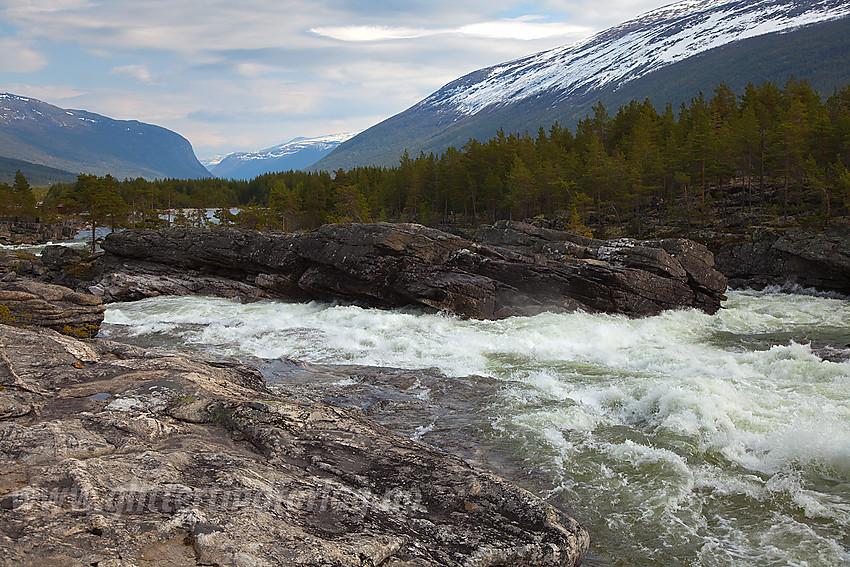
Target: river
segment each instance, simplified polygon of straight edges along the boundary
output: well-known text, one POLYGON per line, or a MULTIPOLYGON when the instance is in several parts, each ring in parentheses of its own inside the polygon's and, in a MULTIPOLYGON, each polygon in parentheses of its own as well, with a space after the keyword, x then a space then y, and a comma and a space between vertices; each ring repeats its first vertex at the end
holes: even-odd
POLYGON ((592 544, 586 566, 850 566, 850 364, 845 346, 850 344, 850 301, 822 296, 771 292, 732 291, 717 316, 689 310, 640 319, 581 313, 474 322, 447 315, 410 310, 385 311, 318 303, 300 304, 266 301, 248 304, 217 298, 158 298, 108 307, 102 336, 146 346, 208 350, 237 356, 288 357, 314 362, 376 365, 409 368, 439 367, 447 376, 483 375, 498 379, 497 393, 483 401, 487 427, 479 428, 482 443, 513 455, 529 478, 512 478, 579 519, 591 532, 592 544))

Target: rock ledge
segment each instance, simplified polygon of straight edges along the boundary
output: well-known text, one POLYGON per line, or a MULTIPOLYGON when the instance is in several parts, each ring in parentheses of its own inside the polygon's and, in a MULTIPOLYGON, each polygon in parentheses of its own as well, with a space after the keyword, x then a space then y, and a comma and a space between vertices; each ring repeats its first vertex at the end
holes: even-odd
MULTIPOLYGON (((581 244, 550 242, 547 255, 494 245, 481 244, 416 224, 376 224, 328 225, 302 236, 231 229, 208 230, 181 228, 111 234, 102 245, 107 254, 97 262, 95 279, 88 288, 108 301, 129 300, 164 294, 208 293, 250 299, 270 297, 304 300, 339 300, 381 307, 422 305, 472 318, 488 319, 580 310, 641 316, 653 315, 667 309, 697 308, 713 314, 720 307, 727 280, 713 268, 713 256, 705 247, 688 240, 589 242, 581 244)), ((516 222, 501 233, 521 236, 525 226, 516 222)))
POLYGON ((552 506, 493 475, 475 470, 458 458, 395 435, 354 411, 278 396, 268 389, 259 372, 232 359, 144 350, 106 341, 84 343, 46 329, 19 329, 0 324, 0 565, 134 566, 255 565, 416 566, 579 565, 590 543, 585 529, 552 506))

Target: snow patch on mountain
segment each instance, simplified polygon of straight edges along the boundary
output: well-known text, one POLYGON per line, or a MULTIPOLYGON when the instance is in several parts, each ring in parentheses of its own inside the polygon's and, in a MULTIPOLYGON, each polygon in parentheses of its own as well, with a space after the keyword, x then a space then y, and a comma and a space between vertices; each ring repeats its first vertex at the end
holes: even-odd
POLYGON ((595 89, 617 87, 667 65, 729 43, 769 33, 787 31, 807 25, 850 16, 850 3, 845 0, 686 0, 648 12, 638 18, 602 32, 577 44, 557 48, 473 73, 451 83, 416 105, 452 110, 461 115, 472 115, 491 105, 504 105, 544 94, 557 93, 558 100, 595 89))
MULTIPOLYGON (((0 93, 0 123, 8 124, 12 121, 20 121, 41 122, 48 121, 59 127, 70 127, 76 124, 69 119, 76 119, 76 121, 97 124, 111 119, 90 112, 78 110, 61 109, 37 99, 25 97, 9 93, 0 93)), ((136 121, 122 121, 134 125, 141 125, 136 121)))
POLYGON ((215 156, 204 158, 199 158, 199 160, 205 168, 209 169, 217 165, 223 161, 228 155, 215 155, 215 156))
POLYGON ((341 143, 355 136, 358 133, 342 133, 312 138, 299 137, 282 144, 254 152, 233 153, 223 157, 210 160, 211 165, 207 166, 209 171, 216 176, 235 179, 251 179, 266 173, 293 170, 301 170, 309 167, 338 147, 341 143))
POLYGON ((190 143, 182 136, 165 128, 132 120, 117 120, 84 110, 61 108, 36 99, 9 93, 0 93, 0 127, 4 139, 0 152, 2 156, 72 172, 83 172, 99 175, 109 174, 119 178, 143 177, 150 179, 172 177, 196 179, 209 175, 196 158, 190 143))
POLYGON ((347 140, 355 136, 358 132, 353 133, 343 133, 311 138, 297 137, 288 142, 253 152, 238 152, 229 154, 210 166, 217 165, 225 160, 246 162, 250 161, 274 159, 297 153, 309 148, 315 149, 319 151, 330 150, 347 140))

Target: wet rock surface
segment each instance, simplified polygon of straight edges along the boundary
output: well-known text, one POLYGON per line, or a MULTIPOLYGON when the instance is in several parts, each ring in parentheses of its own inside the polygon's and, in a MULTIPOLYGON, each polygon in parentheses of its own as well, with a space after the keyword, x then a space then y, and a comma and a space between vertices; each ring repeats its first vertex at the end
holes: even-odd
POLYGON ((503 384, 493 378, 481 376, 449 377, 438 369, 407 369, 353 365, 325 365, 287 359, 249 359, 245 362, 260 371, 273 391, 281 396, 355 409, 402 436, 422 441, 460 456, 480 468, 494 470, 510 478, 519 477, 505 468, 510 457, 501 454, 492 459, 486 453, 488 449, 481 445, 491 427, 492 417, 489 407, 503 384))
POLYGON ((494 408, 503 403, 500 393, 505 382, 486 376, 448 376, 436 368, 410 369, 338 364, 319 364, 287 359, 265 359, 247 358, 246 362, 261 372, 274 392, 287 397, 355 409, 397 434, 449 452, 481 469, 491 471, 536 494, 550 493, 553 487, 549 476, 505 448, 504 433, 493 427, 494 408))
MULTIPOLYGON (((575 521, 528 492, 470 466, 461 459, 397 435, 362 414, 389 415, 398 398, 375 399, 356 410, 330 406, 317 398, 336 395, 330 390, 310 396, 306 384, 337 381, 354 369, 309 368, 288 362, 260 368, 281 375, 289 368, 289 384, 267 385, 260 371, 230 358, 141 349, 107 341, 85 343, 46 329, 22 329, 0 326, 0 565, 341 565, 423 566, 432 565, 578 565, 587 551, 588 535, 575 521)), ((390 383, 414 380, 409 371, 395 371, 390 383)), ((380 374, 380 369, 364 369, 362 376, 380 374)), ((357 396, 349 396, 347 406, 358 405, 357 396)), ((443 380, 434 372, 432 387, 443 380)))
MULTIPOLYGON (((299 300, 340 300, 376 307, 427 306, 472 318, 489 319, 579 310, 645 316, 676 308, 698 308, 713 314, 719 308, 727 281, 713 268, 712 254, 702 246, 686 240, 669 240, 644 243, 591 241, 585 245, 552 240, 549 254, 539 254, 498 245, 480 244, 422 225, 376 223, 361 225, 327 225, 304 235, 265 233, 231 229, 208 230, 181 228, 111 234, 102 245, 107 254, 96 263, 88 290, 111 302, 170 293, 197 293, 189 282, 194 282, 207 293, 244 298, 278 297, 299 300)), ((520 237, 521 229, 507 227, 520 237)))
MULTIPOLYGON (((624 304, 646 304, 645 310, 654 312, 655 306, 661 306, 665 309, 688 307, 694 307, 713 314, 718 310, 727 286, 727 279, 715 266, 713 254, 707 247, 691 240, 678 238, 640 241, 631 239, 607 241, 575 235, 567 232, 537 227, 523 222, 500 221, 493 225, 482 227, 476 232, 475 240, 488 245, 507 248, 558 262, 577 263, 586 267, 590 280, 598 285, 598 290, 608 289, 610 294, 624 304)), ((590 300, 591 287, 586 294, 590 300)), ((609 312, 617 310, 601 309, 609 312)))

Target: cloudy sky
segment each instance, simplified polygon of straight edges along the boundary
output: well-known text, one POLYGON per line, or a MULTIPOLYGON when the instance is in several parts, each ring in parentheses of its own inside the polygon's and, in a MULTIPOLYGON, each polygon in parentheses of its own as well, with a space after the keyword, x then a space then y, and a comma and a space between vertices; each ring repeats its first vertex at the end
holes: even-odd
POLYGON ((119 119, 134 119, 170 128, 189 139, 199 158, 272 146, 299 136, 309 137, 362 130, 411 106, 446 83, 474 70, 577 41, 672 0, 534 0, 523 2, 507 0, 17 0, 0 0, 0 91, 32 97, 66 108, 82 109, 119 119))

